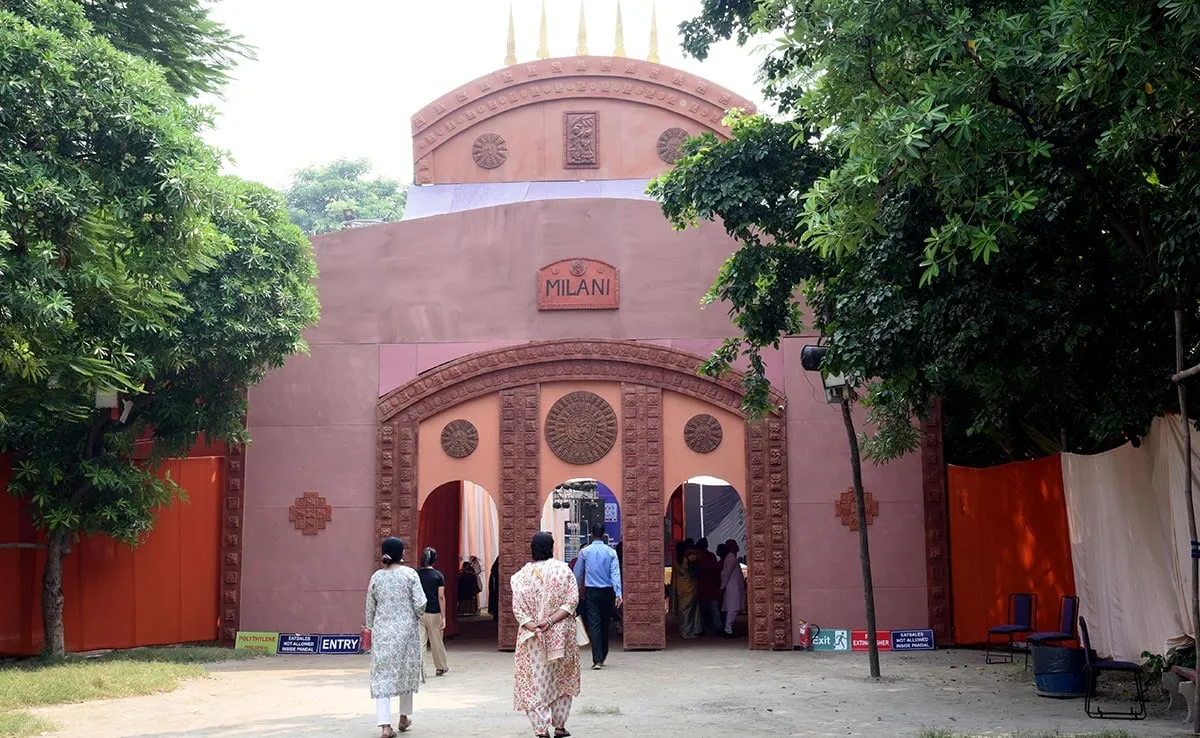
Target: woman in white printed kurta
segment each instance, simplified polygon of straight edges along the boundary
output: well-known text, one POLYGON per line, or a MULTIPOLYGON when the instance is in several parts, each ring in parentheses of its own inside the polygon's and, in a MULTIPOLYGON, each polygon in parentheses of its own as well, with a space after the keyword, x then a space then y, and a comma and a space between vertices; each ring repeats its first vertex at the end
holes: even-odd
POLYGON ((534 535, 531 546, 532 560, 512 577, 512 610, 520 627, 515 652, 514 708, 527 714, 538 737, 549 738, 552 728, 556 738, 570 736, 565 727, 573 697, 580 695, 580 666, 574 616, 578 601, 578 587, 574 576, 565 563, 553 558, 554 544, 551 534, 542 532, 534 535))
POLYGON ((382 546, 384 568, 375 572, 370 581, 366 600, 365 627, 371 631, 371 695, 377 700, 377 724, 382 728, 382 738, 396 735, 391 726, 391 697, 399 697, 399 730, 404 733, 411 725, 412 697, 420 686, 422 659, 419 621, 424 612, 427 600, 416 571, 402 564, 404 545, 399 538, 387 538, 382 546))

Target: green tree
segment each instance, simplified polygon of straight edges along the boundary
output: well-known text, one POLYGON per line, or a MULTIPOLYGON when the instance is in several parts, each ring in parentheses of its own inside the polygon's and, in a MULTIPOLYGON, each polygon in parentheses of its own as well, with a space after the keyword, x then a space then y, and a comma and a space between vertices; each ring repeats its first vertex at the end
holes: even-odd
POLYGON ((48 652, 63 654, 61 557, 80 533, 103 533, 134 544, 151 528, 154 510, 180 492, 173 481, 153 476, 154 461, 188 448, 198 435, 244 442, 245 388, 304 346, 300 331, 315 320, 314 267, 307 240, 288 220, 281 199, 265 188, 218 175, 218 157, 197 135, 206 121, 169 86, 158 66, 118 50, 92 30, 79 5, 65 0, 22 2, 19 14, 0 8, 0 121, 0 445, 15 459, 10 491, 28 500, 37 526, 46 531, 48 553, 41 600, 48 652), (133 442, 152 431, 155 456, 146 467, 131 463, 133 442), (119 413, 95 409, 97 392, 116 391, 123 397, 119 413))
POLYGON ((371 164, 365 159, 354 160, 340 159, 326 165, 303 168, 297 172, 285 196, 293 222, 310 236, 342 229, 345 222, 351 220, 378 220, 388 222, 397 221, 403 216, 407 192, 397 181, 384 178, 366 179, 371 170, 371 164))

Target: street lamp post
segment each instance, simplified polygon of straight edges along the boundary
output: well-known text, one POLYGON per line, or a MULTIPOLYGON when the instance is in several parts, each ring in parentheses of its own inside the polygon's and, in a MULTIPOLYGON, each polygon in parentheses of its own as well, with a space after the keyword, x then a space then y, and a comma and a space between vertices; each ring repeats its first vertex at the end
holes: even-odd
POLYGON ((852 391, 844 376, 828 376, 820 369, 827 350, 826 346, 804 346, 801 353, 801 365, 806 371, 821 372, 827 402, 840 404, 849 446, 853 488, 855 499, 866 616, 870 677, 878 679, 881 675, 877 637, 875 607, 866 514, 865 494, 862 479, 861 453, 852 417, 852 391))

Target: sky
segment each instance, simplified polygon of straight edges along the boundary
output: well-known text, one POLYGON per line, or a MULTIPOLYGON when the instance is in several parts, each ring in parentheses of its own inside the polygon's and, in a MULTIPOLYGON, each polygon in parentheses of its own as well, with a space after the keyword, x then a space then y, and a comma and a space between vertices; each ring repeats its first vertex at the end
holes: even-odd
MULTIPOLYGON (((281 189, 297 169, 342 157, 370 159, 377 174, 409 183, 413 180, 410 117, 426 104, 462 84, 503 67, 510 2, 504 0, 221 0, 213 3, 213 15, 257 49, 257 60, 242 62, 221 98, 202 101, 218 108, 216 126, 205 138, 229 154, 228 171, 281 189)), ((762 106, 762 95, 755 81, 762 40, 742 50, 732 43, 720 44, 703 64, 682 54, 678 32, 679 23, 698 14, 702 0, 622 0, 626 55, 643 58, 648 54, 652 3, 657 8, 661 63, 699 75, 728 88, 762 106)), ((580 0, 546 0, 550 55, 572 56, 576 48, 580 0)), ((617 0, 585 0, 589 51, 594 57, 609 54, 614 50, 617 0)), ((519 62, 536 58, 542 0, 512 0, 519 62)))

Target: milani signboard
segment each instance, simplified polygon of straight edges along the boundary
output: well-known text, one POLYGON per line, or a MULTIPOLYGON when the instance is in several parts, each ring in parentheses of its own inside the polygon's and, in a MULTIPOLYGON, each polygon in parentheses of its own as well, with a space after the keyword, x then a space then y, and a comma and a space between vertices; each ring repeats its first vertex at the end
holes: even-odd
POLYGON ((537 273, 537 304, 539 310, 614 310, 619 308, 619 282, 617 269, 611 265, 601 261, 583 258, 574 258, 556 262, 539 269, 537 273))

